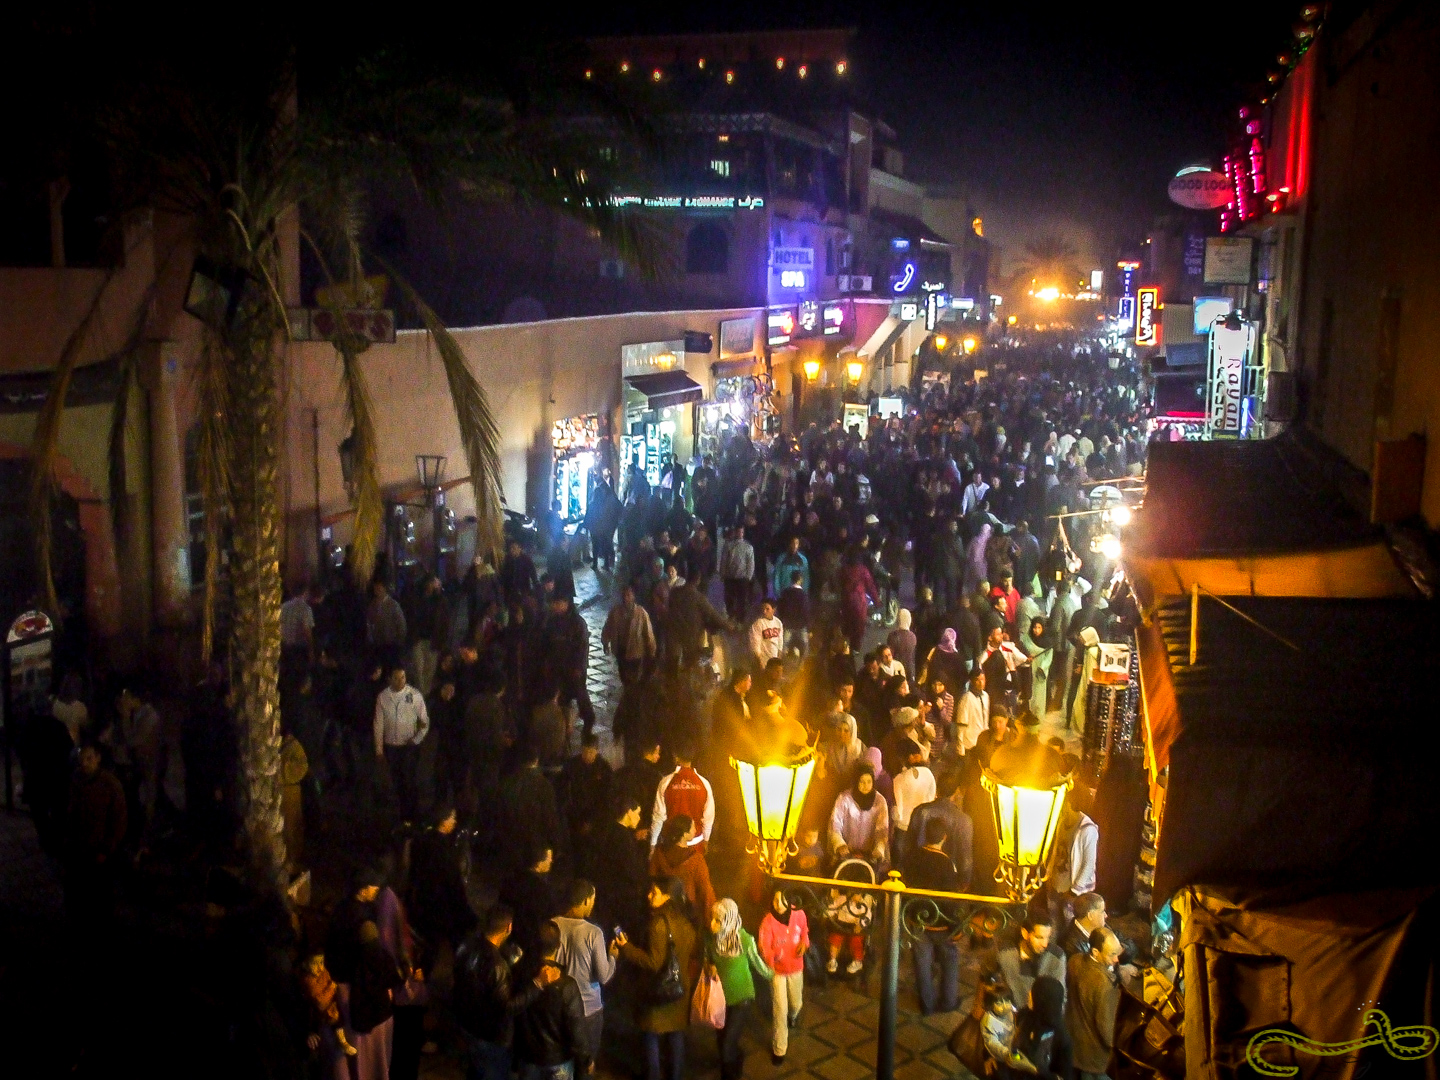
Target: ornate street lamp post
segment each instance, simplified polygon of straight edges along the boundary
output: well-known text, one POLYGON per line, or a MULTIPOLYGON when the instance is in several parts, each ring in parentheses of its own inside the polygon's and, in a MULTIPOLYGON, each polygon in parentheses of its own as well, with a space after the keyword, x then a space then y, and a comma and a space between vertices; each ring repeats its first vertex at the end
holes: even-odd
POLYGON ((894 1080, 899 961, 903 934, 913 940, 934 930, 962 931, 973 926, 979 916, 987 929, 999 929, 1024 912, 1025 906, 1045 881, 1054 848, 1064 797, 1071 784, 1070 777, 1022 777, 986 771, 982 783, 990 797, 1000 851, 996 880, 1005 888, 1009 898, 909 889, 895 870, 879 885, 783 873, 786 859, 797 850, 794 838, 815 768, 815 752, 808 748, 787 760, 754 763, 731 758, 739 783, 751 841, 748 851, 757 856, 761 869, 774 881, 794 885, 801 897, 814 896, 814 888, 836 889, 844 893, 871 892, 883 897, 886 937, 877 1041, 876 1079, 894 1080))

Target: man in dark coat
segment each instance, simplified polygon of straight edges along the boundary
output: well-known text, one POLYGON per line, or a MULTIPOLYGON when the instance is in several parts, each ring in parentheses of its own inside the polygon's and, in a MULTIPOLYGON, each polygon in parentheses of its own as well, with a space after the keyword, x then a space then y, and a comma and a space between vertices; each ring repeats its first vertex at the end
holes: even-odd
MULTIPOLYGON (((513 1059, 523 1076, 557 1076, 561 1067, 570 1064, 572 1071, 564 1075, 583 1076, 590 1070, 591 1059, 585 1028, 585 1011, 578 984, 572 976, 562 973, 559 979, 546 985, 537 999, 529 1004, 515 1020, 513 1059)), ((538 944, 540 968, 564 972, 557 960, 561 943, 561 933, 552 921, 542 926, 538 944)))
POLYGON ((549 602, 549 613, 541 629, 541 657, 548 686, 559 688, 562 708, 574 699, 583 722, 583 733, 589 734, 595 722, 595 712, 587 688, 589 629, 584 619, 575 608, 571 599, 557 594, 549 602))
POLYGON ((524 752, 525 759, 521 768, 503 779, 500 786, 497 837, 507 862, 513 867, 523 866, 526 858, 537 849, 546 848, 558 852, 564 850, 565 835, 553 786, 540 768, 538 748, 529 745, 524 752))
POLYGON ((700 591, 693 579, 687 579, 685 586, 671 590, 670 599, 669 626, 667 634, 668 661, 672 670, 686 670, 696 662, 699 657, 703 635, 708 630, 726 629, 732 631, 739 629, 727 616, 718 611, 700 591))
POLYGON ((643 909, 645 886, 648 879, 649 831, 641 822, 642 802, 630 794, 622 793, 616 796, 611 819, 596 831, 592 842, 586 846, 580 865, 583 876, 594 883, 596 890, 596 903, 593 920, 606 928, 617 925, 636 933, 643 925, 643 909))

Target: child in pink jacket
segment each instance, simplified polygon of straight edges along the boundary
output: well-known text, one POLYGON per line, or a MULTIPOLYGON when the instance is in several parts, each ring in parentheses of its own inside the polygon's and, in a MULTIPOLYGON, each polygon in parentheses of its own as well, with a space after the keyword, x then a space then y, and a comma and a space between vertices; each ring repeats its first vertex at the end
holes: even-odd
POLYGON ((803 910, 791 906, 781 890, 777 889, 773 895, 771 909, 759 926, 759 952, 774 973, 772 981, 773 1016, 772 1059, 776 1065, 783 1063, 788 1047, 788 1030, 796 1025, 802 1005, 804 958, 810 944, 807 919, 803 910))

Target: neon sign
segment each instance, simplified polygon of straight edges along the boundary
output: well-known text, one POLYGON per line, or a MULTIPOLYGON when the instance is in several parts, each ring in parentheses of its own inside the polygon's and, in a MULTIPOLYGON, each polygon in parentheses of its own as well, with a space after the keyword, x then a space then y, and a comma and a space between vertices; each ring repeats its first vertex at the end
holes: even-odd
POLYGON ((841 334, 846 321, 846 307, 842 304, 831 304, 826 306, 823 311, 823 334, 827 336, 841 334))
POLYGON ((1135 342, 1137 346, 1156 346, 1159 342, 1159 321, 1157 316, 1159 308, 1159 287, 1150 286, 1138 289, 1136 329, 1135 342))
POLYGON ((892 286, 892 291, 898 295, 907 291, 914 280, 916 273, 916 265, 912 262, 907 262, 902 273, 896 280, 892 286))
POLYGON ((806 286, 806 276, 804 271, 798 270, 786 270, 780 272, 780 283, 782 288, 804 289, 806 286))
POLYGON ((767 341, 770 346, 787 345, 794 335, 797 323, 797 314, 795 308, 786 308, 769 312, 767 323, 768 328, 767 341))

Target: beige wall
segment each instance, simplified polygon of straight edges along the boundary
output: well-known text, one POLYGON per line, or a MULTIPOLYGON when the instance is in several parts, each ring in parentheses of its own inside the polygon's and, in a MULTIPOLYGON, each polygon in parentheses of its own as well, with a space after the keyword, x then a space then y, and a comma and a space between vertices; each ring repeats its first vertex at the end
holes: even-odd
MULTIPOLYGON (((499 430, 503 491, 510 508, 529 511, 548 493, 552 421, 589 413, 614 414, 621 404, 620 353, 621 345, 681 338, 687 329, 713 334, 718 348, 708 357, 689 356, 690 375, 709 393, 713 390, 709 364, 718 358, 719 321, 755 314, 757 309, 626 314, 463 329, 453 331, 488 397, 499 430)), ((405 330, 393 345, 374 345, 361 359, 375 408, 381 486, 392 492, 416 485, 415 454, 445 454, 447 479, 468 474, 442 365, 426 333, 405 330)), ((328 344, 308 343, 292 347, 287 408, 287 506, 289 571, 292 579, 313 568, 315 557, 315 438, 312 425, 317 410, 319 419, 320 512, 328 517, 347 508, 337 448, 348 432, 336 356, 328 344)), ((450 504, 461 519, 474 512, 473 492, 463 484, 450 492, 450 504)), ((336 540, 348 541, 348 523, 336 525, 336 540)))

